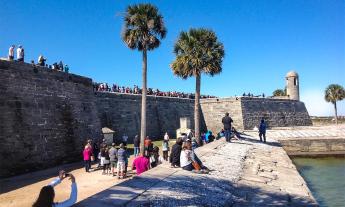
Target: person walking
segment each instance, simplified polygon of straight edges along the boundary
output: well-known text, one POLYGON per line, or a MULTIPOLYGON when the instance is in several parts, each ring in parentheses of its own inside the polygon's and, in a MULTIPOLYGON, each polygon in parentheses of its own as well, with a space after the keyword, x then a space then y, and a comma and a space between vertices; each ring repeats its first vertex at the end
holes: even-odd
POLYGON ((24 49, 20 44, 17 49, 17 61, 22 62, 24 62, 24 49))
POLYGON ((15 45, 11 45, 13 46, 10 46, 8 54, 8 60, 13 61, 14 59, 14 53, 15 45))
POLYGON ((231 136, 231 124, 233 121, 231 117, 230 117, 228 112, 226 112, 225 115, 226 116, 222 118, 222 122, 224 127, 222 128, 224 128, 224 132, 225 136, 227 142, 230 142, 231 136))
POLYGON ((169 141, 164 139, 162 145, 163 159, 167 161, 168 161, 169 144, 169 141))
POLYGON ((109 151, 110 163, 112 175, 115 176, 115 170, 117 167, 117 150, 115 146, 115 143, 112 143, 112 146, 109 151))
POLYGON ((134 156, 137 157, 139 155, 140 151, 140 139, 138 135, 136 135, 134 139, 134 156))
POLYGON ((262 141, 262 136, 263 138, 265 143, 266 141, 266 129, 267 127, 265 122, 264 119, 261 119, 261 122, 259 128, 259 135, 261 143, 262 141))

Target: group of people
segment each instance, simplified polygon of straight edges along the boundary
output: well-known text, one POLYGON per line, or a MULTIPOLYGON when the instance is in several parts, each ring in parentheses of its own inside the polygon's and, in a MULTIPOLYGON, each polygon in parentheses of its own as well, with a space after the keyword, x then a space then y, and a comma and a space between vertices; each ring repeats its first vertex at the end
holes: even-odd
MULTIPOLYGON (((56 62, 51 65, 46 64, 47 59, 42 55, 39 55, 38 60, 36 65, 33 59, 31 62, 32 65, 46 67, 50 69, 68 73, 69 71, 69 67, 67 64, 63 64, 62 60, 58 63, 56 62)), ((20 62, 24 62, 24 57, 25 55, 23 46, 19 45, 16 51, 17 56, 17 60, 16 61, 20 62)), ((15 45, 11 45, 8 52, 8 60, 13 62, 14 58, 15 45)))
MULTIPOLYGON (((94 91, 105 92, 123 93, 130 94, 141 94, 143 90, 136 85, 135 84, 133 88, 129 87, 121 86, 114 84, 113 84, 111 88, 107 83, 93 83, 93 85, 94 91)), ((172 91, 164 92, 157 89, 148 88, 147 93, 147 95, 161 96, 166 97, 170 97, 185 98, 194 99, 195 95, 192 93, 187 93, 172 91)), ((218 97, 207 95, 202 95, 199 97, 203 99, 208 98, 216 98, 218 97)))
MULTIPOLYGON (((20 45, 19 45, 16 51, 17 57, 17 61, 20 62, 24 62, 24 48, 20 45)), ((16 47, 15 45, 11 45, 8 52, 8 60, 13 61, 14 59, 14 55, 15 47, 16 47)))
POLYGON ((244 97, 248 96, 246 97, 261 97, 265 98, 265 94, 263 93, 260 95, 255 95, 255 96, 251 93, 245 94, 247 93, 243 93, 242 96, 244 97))

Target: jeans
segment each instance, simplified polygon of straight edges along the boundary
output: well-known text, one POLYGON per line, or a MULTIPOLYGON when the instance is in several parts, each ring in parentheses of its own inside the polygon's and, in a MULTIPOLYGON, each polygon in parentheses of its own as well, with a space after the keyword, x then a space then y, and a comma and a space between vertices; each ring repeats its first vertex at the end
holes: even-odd
POLYGON ((226 129, 224 132, 225 136, 227 142, 230 142, 231 136, 231 130, 230 129, 226 129))
POLYGON ((262 140, 262 135, 264 139, 264 142, 266 142, 266 137, 265 133, 260 132, 259 134, 260 140, 261 142, 262 140))
POLYGON ((89 171, 91 167, 91 161, 89 160, 84 160, 85 170, 86 172, 90 172, 89 171))
POLYGON ((138 147, 134 147, 134 156, 137 157, 138 156, 140 152, 140 148, 138 147))

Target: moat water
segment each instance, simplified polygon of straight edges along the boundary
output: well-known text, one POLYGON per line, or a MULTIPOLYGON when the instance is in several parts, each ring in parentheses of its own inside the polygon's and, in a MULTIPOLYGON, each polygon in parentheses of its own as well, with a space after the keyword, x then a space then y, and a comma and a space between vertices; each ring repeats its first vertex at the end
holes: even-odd
POLYGON ((298 170, 303 177, 307 183, 310 190, 312 191, 313 195, 318 202, 321 207, 345 207, 345 158, 326 157, 328 158, 294 158, 292 159, 296 166, 298 170))

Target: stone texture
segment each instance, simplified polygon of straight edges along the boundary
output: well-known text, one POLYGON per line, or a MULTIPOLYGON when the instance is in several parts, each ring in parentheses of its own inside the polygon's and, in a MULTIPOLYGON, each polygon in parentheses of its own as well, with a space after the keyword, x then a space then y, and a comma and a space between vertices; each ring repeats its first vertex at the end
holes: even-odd
POLYGON ((0 61, 0 144, 0 177, 26 172, 72 161, 81 160, 81 153, 83 145, 86 139, 91 138, 99 138, 101 134, 100 131, 101 126, 97 114, 94 96, 92 90, 92 83, 91 79, 75 75, 45 69, 38 67, 34 68, 29 64, 13 62, 0 61))

